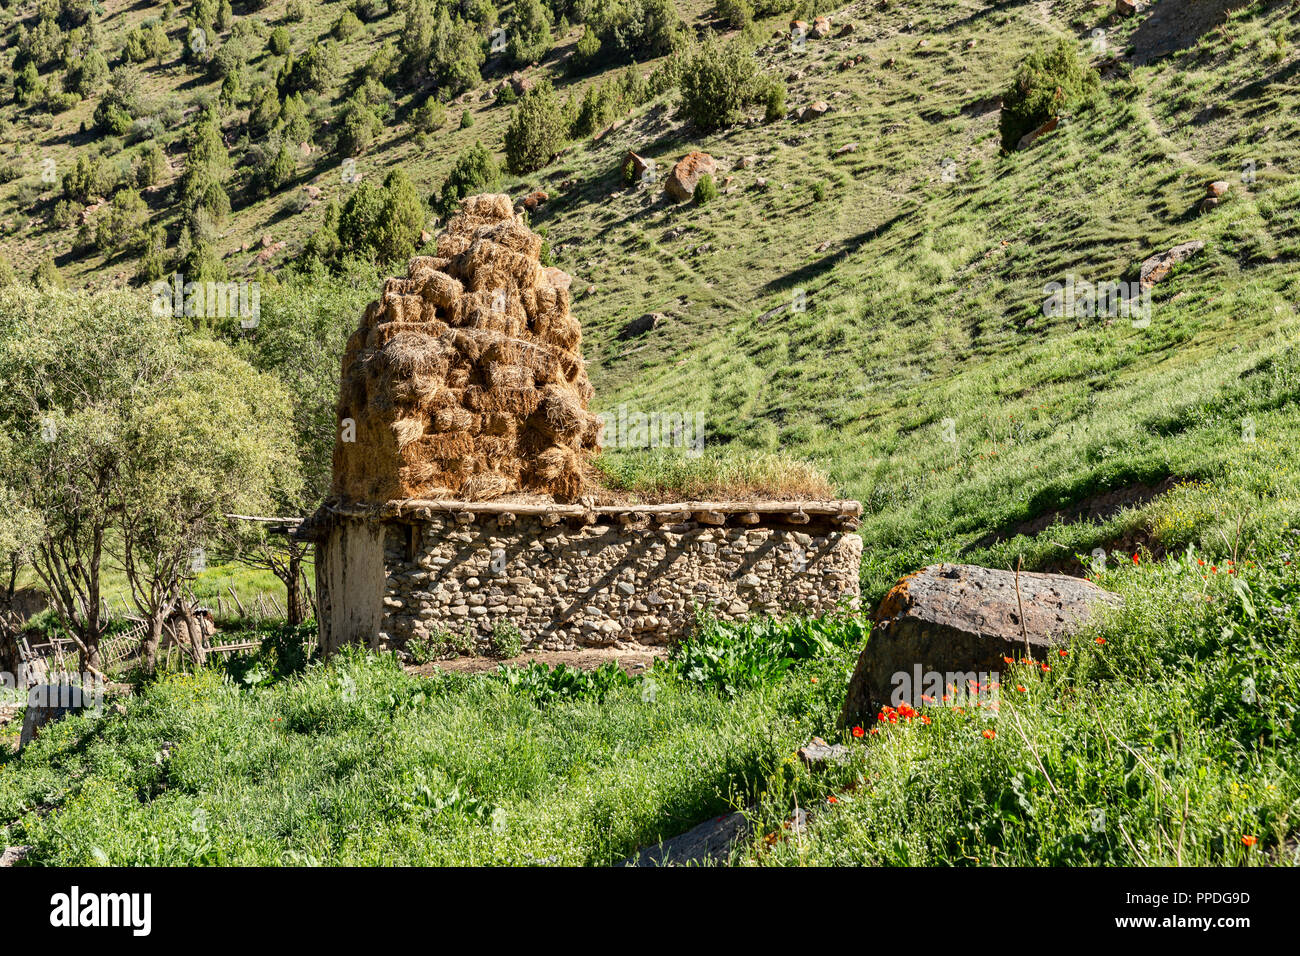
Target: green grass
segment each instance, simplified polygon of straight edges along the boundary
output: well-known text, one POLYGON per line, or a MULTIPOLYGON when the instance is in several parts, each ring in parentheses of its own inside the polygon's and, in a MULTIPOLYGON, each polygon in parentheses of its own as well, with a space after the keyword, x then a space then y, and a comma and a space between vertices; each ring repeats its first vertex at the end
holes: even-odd
POLYGON ((1296 861, 1295 816, 1300 803, 1296 702, 1300 695, 1300 572, 1280 556, 1211 572, 1194 553, 1161 563, 1113 567, 1101 580, 1127 598, 1126 609, 1079 634, 1048 672, 1018 664, 1006 666, 996 707, 923 706, 930 723, 902 721, 855 740, 850 762, 813 776, 793 755, 813 733, 834 739, 837 714, 863 629, 853 617, 729 627, 707 622, 670 664, 637 678, 524 669, 498 675, 411 677, 389 658, 352 653, 272 683, 226 678, 214 671, 167 676, 126 701, 126 713, 76 717, 50 727, 22 757, 0 757, 0 841, 33 846, 34 864, 606 864, 730 809, 744 809, 757 825, 732 862, 768 865, 873 864, 1226 865, 1296 861), (797 835, 781 825, 799 807, 811 809, 809 828, 797 835))

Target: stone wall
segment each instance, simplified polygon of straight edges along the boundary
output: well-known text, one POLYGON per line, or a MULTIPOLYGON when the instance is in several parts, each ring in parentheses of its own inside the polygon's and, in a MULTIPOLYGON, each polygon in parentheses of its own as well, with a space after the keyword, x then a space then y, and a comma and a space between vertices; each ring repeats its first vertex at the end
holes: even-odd
MULTIPOLYGON (((755 615, 827 612, 840 605, 857 608, 862 539, 827 520, 792 525, 773 515, 747 526, 701 524, 690 520, 672 524, 627 523, 626 516, 601 515, 595 522, 546 522, 543 517, 441 514, 419 520, 341 517, 326 531, 316 576, 326 605, 373 600, 372 573, 379 537, 360 528, 381 528, 385 578, 377 627, 373 634, 353 633, 356 627, 329 634, 322 620, 322 646, 328 651, 349 640, 398 649, 414 638, 438 638, 439 632, 471 630, 484 643, 498 620, 517 625, 528 648, 552 650, 609 645, 621 640, 663 644, 683 634, 694 619, 694 606, 711 608, 718 617, 733 620, 755 615), (329 593, 349 581, 360 581, 359 593, 348 598, 329 593), (356 544, 375 540, 374 555, 356 544), (331 546, 346 537, 349 547, 331 546)), ((367 616, 353 612, 354 623, 367 616)))

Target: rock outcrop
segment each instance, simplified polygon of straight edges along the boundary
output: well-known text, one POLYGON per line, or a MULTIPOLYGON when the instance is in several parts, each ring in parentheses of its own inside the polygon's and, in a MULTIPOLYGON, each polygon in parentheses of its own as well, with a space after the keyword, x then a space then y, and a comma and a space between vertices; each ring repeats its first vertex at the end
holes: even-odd
POLYGON ((1152 256, 1143 261, 1139 270, 1139 286, 1144 289, 1151 287, 1165 278, 1175 266, 1193 257, 1203 250, 1205 243, 1201 240, 1193 240, 1176 245, 1167 251, 1152 256))
POLYGON ((965 675, 1000 673, 1007 657, 1043 659, 1100 608, 1118 605, 1120 598, 1083 579, 1057 574, 1021 573, 1017 590, 1016 573, 967 565, 933 564, 900 580, 886 596, 874 615, 874 627, 852 675, 840 722, 846 726, 873 720, 881 705, 904 703, 917 707, 929 674, 943 675, 940 685, 966 687, 965 675))
POLYGON ((600 448, 601 424, 587 409, 593 394, 580 351, 581 329, 569 310, 569 275, 540 263, 541 241, 513 212, 507 195, 484 195, 468 198, 437 240, 437 256, 413 258, 406 277, 387 279, 380 299, 369 305, 344 354, 334 462, 334 496, 355 501, 456 497, 483 499, 528 492, 573 498, 584 492, 589 456, 600 448))

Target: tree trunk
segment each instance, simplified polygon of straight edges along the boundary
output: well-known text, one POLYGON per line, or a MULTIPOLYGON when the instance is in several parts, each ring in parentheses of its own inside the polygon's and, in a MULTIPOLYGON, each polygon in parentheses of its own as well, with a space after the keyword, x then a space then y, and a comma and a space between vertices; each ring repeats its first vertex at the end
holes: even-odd
POLYGON ((100 635, 96 633, 87 633, 84 638, 85 647, 80 654, 81 668, 84 673, 90 673, 98 675, 103 674, 100 649, 100 635))
POLYGON ((294 547, 290 554, 285 582, 286 588, 286 604, 287 622, 290 627, 295 627, 303 623, 306 619, 301 586, 301 574, 302 552, 294 547))
POLYGON ((145 666, 146 673, 151 675, 155 672, 158 652, 164 625, 165 616, 163 610, 159 609, 151 614, 148 623, 148 629, 143 639, 141 651, 145 666))

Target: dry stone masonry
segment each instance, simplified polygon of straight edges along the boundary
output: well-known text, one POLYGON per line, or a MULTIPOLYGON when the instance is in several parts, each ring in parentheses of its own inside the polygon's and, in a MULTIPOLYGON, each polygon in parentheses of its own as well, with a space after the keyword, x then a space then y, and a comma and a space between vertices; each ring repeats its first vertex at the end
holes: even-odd
POLYGON ((569 311, 569 276, 540 262, 541 242, 501 195, 468 198, 438 241, 438 256, 413 259, 406 279, 388 279, 380 299, 369 306, 343 357, 332 496, 296 532, 317 544, 316 569, 321 648, 327 654, 350 642, 399 651, 414 640, 438 641, 467 633, 483 644, 501 623, 518 628, 528 649, 572 649, 628 642, 664 643, 688 631, 699 608, 731 621, 757 614, 820 613, 857 603, 861 540, 853 531, 862 510, 857 502, 689 502, 653 505, 602 505, 590 458, 602 441, 600 420, 587 409, 592 395, 579 347, 581 330, 569 311))

